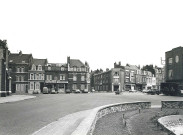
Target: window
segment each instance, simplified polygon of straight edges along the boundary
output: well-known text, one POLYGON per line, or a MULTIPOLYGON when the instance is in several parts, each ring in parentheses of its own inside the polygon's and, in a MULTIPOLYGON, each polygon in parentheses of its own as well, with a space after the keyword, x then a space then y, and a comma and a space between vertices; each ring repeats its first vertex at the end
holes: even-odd
POLYGON ((126 82, 129 82, 129 80, 130 79, 126 78, 126 82))
POLYGON ((76 90, 77 89, 77 85, 75 84, 72 85, 73 90, 76 90))
POLYGON ((36 82, 35 87, 35 89, 39 90, 40 89, 40 85, 39 82, 36 82))
POLYGON ((73 75, 73 81, 77 81, 77 76, 75 75, 73 75))
POLYGON ((21 80, 23 83, 24 79, 24 76, 21 76, 21 80))
POLYGON ((81 81, 85 81, 85 76, 82 75, 81 77, 81 81))
POLYGON ((34 90, 34 82, 30 82, 30 90, 34 90))
POLYGON ((20 76, 16 76, 16 81, 20 81, 20 76))
POLYGON ((42 71, 42 66, 40 64, 38 67, 39 72, 40 71, 42 71))
POLYGON ((22 67, 21 70, 21 72, 25 72, 24 69, 26 68, 22 67))
POLYGON ((85 85, 83 84, 81 84, 81 90, 84 90, 85 89, 85 85))
POLYGON ((42 80, 42 74, 39 74, 39 80, 42 80))
POLYGON ((73 71, 76 71, 77 68, 75 67, 73 67, 73 71))
POLYGON ((119 78, 114 78, 114 83, 119 83, 119 78))
POLYGON ((81 71, 81 68, 77 68, 77 71, 81 71))
POLYGON ((173 58, 169 58, 168 61, 168 62, 170 66, 173 62, 173 58))
POLYGON ((172 79, 173 75, 173 70, 169 70, 169 75, 168 73, 169 79, 172 79))
POLYGON ((48 80, 52 80, 52 75, 47 75, 46 78, 48 80))
POLYGON ((36 67, 33 63, 32 68, 32 70, 36 70, 36 67))
POLYGON ((17 72, 20 72, 20 68, 18 66, 17 68, 17 72))
POLYGON ((117 72, 116 71, 114 75, 116 76, 119 76, 119 73, 117 72))
POLYGON ((39 80, 39 74, 35 74, 35 80, 39 80))
POLYGON ((33 80, 34 80, 34 74, 32 72, 30 75, 30 79, 33 80))
POLYGON ((61 70, 62 71, 66 70, 65 69, 62 65, 61 70))
POLYGON ((41 80, 44 80, 44 74, 41 75, 41 80))
POLYGON ((83 67, 82 66, 81 71, 85 71, 85 67, 83 67))
POLYGON ((61 75, 60 76, 60 80, 65 80, 65 75, 63 74, 61 75))
POLYGON ((48 70, 51 70, 51 66, 48 66, 48 70))

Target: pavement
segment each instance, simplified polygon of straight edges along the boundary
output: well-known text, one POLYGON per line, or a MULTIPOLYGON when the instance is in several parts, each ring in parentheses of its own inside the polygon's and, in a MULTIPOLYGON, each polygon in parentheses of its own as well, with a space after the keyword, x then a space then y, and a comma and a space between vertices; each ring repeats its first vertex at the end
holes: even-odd
POLYGON ((9 95, 11 96, 4 97, 0 97, 0 104, 4 103, 15 102, 28 99, 34 98, 37 96, 25 95, 9 95))
POLYGON ((60 119, 56 121, 51 123, 44 127, 32 134, 33 135, 71 135, 77 128, 80 124, 88 115, 92 110, 85 110, 87 111, 82 111, 75 113, 64 116, 66 117, 60 118, 60 119))

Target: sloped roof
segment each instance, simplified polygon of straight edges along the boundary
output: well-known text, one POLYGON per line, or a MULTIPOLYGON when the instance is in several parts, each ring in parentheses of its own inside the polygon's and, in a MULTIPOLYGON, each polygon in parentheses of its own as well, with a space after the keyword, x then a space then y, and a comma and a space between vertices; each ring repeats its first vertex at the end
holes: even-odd
POLYGON ((25 63, 29 63, 29 60, 32 56, 32 54, 20 54, 22 55, 13 53, 11 55, 10 53, 8 60, 9 58, 9 62, 16 63, 22 63, 23 60, 25 63))
POLYGON ((80 60, 76 59, 70 59, 70 67, 74 67, 75 66, 77 67, 81 67, 85 66, 80 60))
POLYGON ((124 67, 127 68, 129 68, 134 70, 138 70, 139 69, 136 65, 132 65, 128 64, 124 67))
POLYGON ((37 66, 38 65, 39 65, 43 66, 47 64, 47 59, 33 59, 33 64, 37 66))
POLYGON ((49 63, 47 64, 53 67, 63 67, 61 66, 67 67, 67 64, 65 63, 49 63))

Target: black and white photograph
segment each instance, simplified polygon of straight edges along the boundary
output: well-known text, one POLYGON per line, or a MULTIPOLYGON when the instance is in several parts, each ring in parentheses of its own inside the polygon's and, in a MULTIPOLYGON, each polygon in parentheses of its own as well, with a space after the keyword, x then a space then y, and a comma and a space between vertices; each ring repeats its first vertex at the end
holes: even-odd
POLYGON ((183 0, 0 0, 0 108, 0 135, 183 135, 183 0))

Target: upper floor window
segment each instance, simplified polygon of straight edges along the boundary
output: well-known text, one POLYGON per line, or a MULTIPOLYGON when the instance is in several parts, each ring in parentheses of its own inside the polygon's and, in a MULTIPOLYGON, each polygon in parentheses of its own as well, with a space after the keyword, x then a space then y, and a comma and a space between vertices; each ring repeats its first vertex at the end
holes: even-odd
POLYGON ((114 83, 119 83, 119 78, 114 78, 114 83))
POLYGON ((20 67, 17 67, 17 72, 20 72, 20 67))
POLYGON ((61 70, 62 71, 66 70, 65 69, 62 65, 61 70))
POLYGON ((77 81, 77 76, 75 75, 73 75, 73 81, 77 81))
POLYGON ((119 76, 119 73, 117 72, 114 73, 115 76, 119 76))
POLYGON ((51 70, 51 66, 48 66, 48 70, 51 70))
POLYGON ((173 70, 169 70, 168 76, 170 80, 171 78, 172 80, 173 74, 173 70))
POLYGON ((73 71, 76 71, 77 68, 75 67, 73 67, 73 71))
POLYGON ((20 76, 16 76, 16 81, 20 81, 21 77, 20 79, 20 76))
POLYGON ((36 67, 33 63, 32 68, 32 70, 36 70, 36 67))
POLYGON ((173 58, 169 58, 168 61, 169 64, 171 65, 173 62, 173 58))
POLYGON ((60 80, 65 80, 65 75, 63 74, 61 75, 60 76, 60 80))
POLYGON ((83 67, 82 66, 81 71, 85 71, 85 67, 83 67))
POLYGON ((34 74, 32 72, 30 75, 30 79, 33 80, 34 80, 34 74))
POLYGON ((52 80, 52 75, 47 75, 46 78, 48 80, 52 80))
POLYGON ((40 65, 38 65, 38 70, 41 71, 42 71, 42 66, 40 65))
POLYGON ((81 81, 85 81, 85 76, 82 75, 81 77, 81 81))
POLYGON ((21 72, 25 72, 25 68, 23 66, 21 69, 21 72))
POLYGON ((77 68, 77 71, 81 71, 81 68, 77 68))

